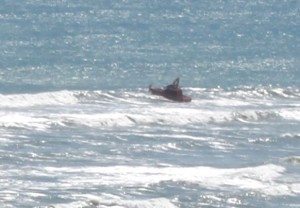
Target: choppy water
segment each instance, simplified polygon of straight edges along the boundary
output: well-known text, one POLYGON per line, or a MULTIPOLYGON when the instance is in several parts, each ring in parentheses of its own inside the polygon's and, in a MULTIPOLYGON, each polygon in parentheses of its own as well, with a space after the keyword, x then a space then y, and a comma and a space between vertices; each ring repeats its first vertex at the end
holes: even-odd
POLYGON ((0 6, 0 200, 1 207, 107 208, 132 208, 235 207, 300 207, 300 94, 299 51, 300 41, 300 1, 259 0, 247 1, 230 0, 204 1, 103 1, 75 1, 3 0, 0 6), (192 97, 192 103, 176 103, 148 93, 148 85, 165 86, 179 75, 184 92, 192 97))

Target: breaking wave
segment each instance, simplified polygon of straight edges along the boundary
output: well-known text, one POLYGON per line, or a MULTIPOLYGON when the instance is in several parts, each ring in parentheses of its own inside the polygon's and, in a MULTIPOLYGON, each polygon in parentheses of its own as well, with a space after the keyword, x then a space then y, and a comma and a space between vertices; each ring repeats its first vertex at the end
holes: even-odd
MULTIPOLYGON (((0 107, 26 107, 40 105, 62 105, 80 103, 110 103, 119 102, 132 103, 140 101, 141 102, 151 103, 151 101, 159 99, 159 97, 154 97, 148 93, 147 89, 143 89, 130 90, 90 91, 69 91, 67 90, 61 91, 26 94, 0 94, 1 104, 0 102, 0 107)), ((235 104, 236 106, 249 104, 253 104, 253 99, 268 101, 273 101, 272 98, 292 98, 300 99, 300 90, 292 88, 254 88, 246 87, 244 88, 225 89, 219 88, 213 89, 191 88, 184 89, 186 92, 193 97, 193 101, 200 102, 211 102, 217 105, 235 104)))
POLYGON ((110 91, 66 91, 48 92, 33 94, 20 94, 0 95, 2 101, 0 104, 0 126, 7 128, 24 128, 40 130, 45 130, 54 126, 73 127, 79 126, 98 127, 117 127, 155 124, 172 125, 191 125, 208 124, 232 122, 246 122, 250 123, 273 122, 285 120, 292 121, 300 121, 300 110, 297 103, 299 99, 293 99, 299 95, 299 90, 287 89, 271 89, 266 91, 267 97, 261 98, 262 93, 256 94, 260 91, 264 90, 251 89, 230 91, 225 91, 221 89, 186 89, 187 94, 191 94, 193 98, 192 103, 185 104, 173 102, 160 97, 149 94, 146 89, 110 91), (276 96, 280 94, 281 99, 288 96, 293 98, 286 105, 279 104, 277 99, 268 97, 276 92, 276 96))

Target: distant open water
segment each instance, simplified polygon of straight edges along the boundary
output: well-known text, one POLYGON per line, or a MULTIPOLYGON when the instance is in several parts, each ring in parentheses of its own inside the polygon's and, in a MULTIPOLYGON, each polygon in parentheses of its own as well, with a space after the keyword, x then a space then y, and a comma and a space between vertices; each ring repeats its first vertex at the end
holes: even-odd
POLYGON ((122 0, 114 1, 55 0, 51 1, 31 0, 2 0, 0 8, 0 205, 5 208, 104 208, 108 207, 125 208, 256 207, 286 207, 291 208, 300 207, 300 63, 299 59, 300 37, 300 1, 292 0, 241 1, 237 0, 133 1, 122 0), (176 103, 148 93, 148 84, 162 87, 172 82, 179 75, 184 93, 192 97, 192 103, 176 103))

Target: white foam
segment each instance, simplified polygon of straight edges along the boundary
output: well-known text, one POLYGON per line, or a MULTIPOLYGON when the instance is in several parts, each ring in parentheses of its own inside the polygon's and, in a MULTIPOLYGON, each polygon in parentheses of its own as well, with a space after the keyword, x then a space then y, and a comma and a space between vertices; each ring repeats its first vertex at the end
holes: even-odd
MULTIPOLYGON (((15 113, 11 113, 3 115, 0 115, 0 125, 7 127, 14 127, 31 129, 44 130, 51 128, 52 125, 69 126, 80 125, 78 126, 99 127, 126 127, 131 126, 153 124, 176 125, 183 125, 191 123, 206 122, 210 122, 218 118, 212 118, 212 117, 199 114, 199 116, 195 115, 191 116, 188 112, 178 113, 180 114, 173 113, 155 114, 152 112, 145 113, 141 112, 141 114, 134 113, 120 112, 113 112, 107 113, 103 112, 103 113, 86 114, 78 113, 70 113, 66 114, 62 113, 45 115, 41 114, 15 113)), ((219 122, 224 119, 220 114, 220 118, 219 122)))
POLYGON ((58 105, 69 104, 73 104, 78 102, 78 100, 75 96, 76 92, 68 91, 57 91, 55 92, 48 92, 32 94, 14 94, 6 95, 0 94, 1 104, 0 102, 0 107, 26 107, 38 105, 58 105))
MULTIPOLYGON (((138 109, 134 108, 127 110, 118 109, 111 112, 102 111, 102 112, 88 112, 80 110, 79 112, 74 111, 69 113, 63 113, 58 110, 53 113, 41 112, 33 112, 29 113, 25 112, 3 112, 0 116, 0 126, 42 130, 46 130, 54 126, 68 126, 72 127, 77 126, 85 126, 97 128, 106 127, 132 127, 138 125, 144 125, 155 124, 180 126, 185 125, 195 125, 209 123, 219 123, 231 121, 250 122, 266 122, 279 116, 276 112, 262 111, 251 111, 237 112, 217 110, 190 109, 168 108, 161 107, 163 108, 154 108, 148 109, 142 112, 138 109)), ((300 114, 298 111, 299 119, 296 115, 285 113, 278 113, 286 119, 295 119, 300 120, 300 114)))
POLYGON ((78 201, 66 204, 59 204, 55 205, 55 208, 59 208, 80 207, 98 207, 107 208, 105 207, 114 208, 167 208, 177 208, 177 206, 176 206, 167 199, 163 198, 156 198, 144 200, 132 200, 124 198, 114 196, 110 195, 105 195, 103 194, 102 196, 80 195, 76 195, 76 197, 78 201))
MULTIPOLYGON (((46 130, 50 128, 54 125, 63 126, 85 126, 98 128, 101 127, 127 127, 139 125, 159 124, 180 126, 185 125, 194 125, 210 123, 218 123, 234 121, 245 122, 264 122, 276 119, 283 119, 296 121, 300 121, 300 110, 293 108, 263 108, 257 107, 247 100, 233 99, 233 104, 228 97, 217 96, 212 99, 200 100, 190 104, 185 104, 169 102, 158 105, 150 100, 146 102, 143 100, 145 97, 144 93, 139 92, 135 95, 131 92, 127 92, 77 91, 60 91, 34 94, 0 95, 1 100, 0 107, 4 108, 0 117, 0 125, 7 127, 13 127, 42 130, 46 130), (50 109, 52 113, 42 110, 42 107, 37 110, 32 111, 31 107, 38 105, 55 105, 50 109), (21 107, 17 111, 6 109, 12 107, 21 107), (252 108, 245 108, 248 104, 252 108)), ((223 91, 216 91, 220 93, 223 91)))
POLYGON ((0 115, 0 126, 2 126, 8 128, 12 127, 15 128, 25 128, 39 130, 45 130, 50 127, 49 126, 47 123, 51 122, 50 120, 46 118, 42 118, 33 116, 20 114, 16 113, 8 113, 10 114, 0 115))
POLYGON ((283 138, 287 138, 290 139, 288 138, 296 139, 300 139, 300 133, 296 134, 288 133, 284 133, 286 134, 282 134, 281 137, 283 138))
POLYGON ((279 113, 283 119, 289 120, 300 121, 300 110, 296 109, 283 109, 279 110, 279 113))
POLYGON ((231 169, 221 169, 209 167, 143 167, 134 167, 122 166, 104 167, 70 168, 60 168, 48 167, 44 169, 50 175, 58 172, 66 176, 62 181, 61 185, 66 187, 71 186, 76 186, 80 187, 85 186, 93 186, 93 184, 100 184, 110 186, 114 185, 131 186, 147 186, 151 184, 157 184, 164 181, 179 181, 198 184, 207 188, 230 189, 240 189, 257 191, 269 195, 293 195, 294 193, 292 187, 287 184, 278 182, 278 180, 285 171, 284 167, 271 164, 254 167, 231 169), (81 176, 78 177, 79 172, 81 176))
POLYGON ((300 194, 300 183, 293 183, 295 184, 291 184, 291 188, 295 194, 300 194))

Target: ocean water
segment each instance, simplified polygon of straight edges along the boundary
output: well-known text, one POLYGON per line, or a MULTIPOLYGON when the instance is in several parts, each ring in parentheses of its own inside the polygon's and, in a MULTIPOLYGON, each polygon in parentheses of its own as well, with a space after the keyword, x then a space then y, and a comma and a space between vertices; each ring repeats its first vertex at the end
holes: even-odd
POLYGON ((244 207, 255 208, 300 207, 300 30, 300 1, 294 0, 201 0, 168 0, 164 1, 110 0, 1 0, 0 9, 0 207, 7 208, 155 208, 244 207), (185 94, 192 97, 192 103, 178 103, 150 94, 147 87, 151 84, 161 87, 171 83, 176 77, 180 77, 180 84, 185 94))

